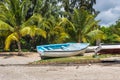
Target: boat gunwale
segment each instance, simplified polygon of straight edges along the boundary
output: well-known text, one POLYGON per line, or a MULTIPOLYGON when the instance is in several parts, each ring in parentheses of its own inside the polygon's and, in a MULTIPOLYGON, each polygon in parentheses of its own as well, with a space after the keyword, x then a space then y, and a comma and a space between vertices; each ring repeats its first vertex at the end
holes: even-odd
MULTIPOLYGON (((75 52, 87 49, 87 48, 89 45, 89 43, 81 43, 83 44, 87 44, 86 47, 80 49, 68 50, 60 49, 62 50, 45 50, 41 53, 43 53, 47 52, 45 53, 50 52, 75 52)), ((42 47, 46 47, 48 45, 42 45, 42 47)), ((66 44, 69 45, 72 43, 66 43, 65 46, 66 44)), ((39 47, 38 45, 37 47, 39 47)), ((61 45, 61 44, 60 43, 60 45, 61 45)), ((40 47, 41 47, 41 46, 40 45, 40 47)), ((39 51, 38 50, 38 52, 39 52, 39 51)))
POLYGON ((80 51, 86 49, 88 47, 85 47, 85 48, 77 50, 56 50, 50 51, 52 50, 46 51, 43 52, 71 52, 80 51))

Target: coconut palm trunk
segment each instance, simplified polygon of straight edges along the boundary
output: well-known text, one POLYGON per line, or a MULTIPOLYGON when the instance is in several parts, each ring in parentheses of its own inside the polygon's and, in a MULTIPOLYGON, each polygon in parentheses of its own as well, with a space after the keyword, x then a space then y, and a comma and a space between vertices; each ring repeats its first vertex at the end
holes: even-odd
POLYGON ((32 52, 35 48, 35 38, 33 37, 32 36, 32 40, 31 45, 32 43, 31 48, 31 50, 32 52))
POLYGON ((19 40, 17 43, 18 49, 18 54, 19 56, 23 55, 22 52, 21 48, 21 44, 19 40))
POLYGON ((81 38, 82 35, 80 29, 76 35, 78 35, 77 42, 78 40, 78 43, 82 42, 82 36, 81 38))
POLYGON ((78 43, 80 43, 81 42, 81 38, 79 34, 78 39, 78 43))
POLYGON ((17 29, 18 29, 17 32, 17 37, 18 41, 17 39, 18 52, 18 56, 22 56, 23 55, 22 52, 21 48, 21 44, 20 40, 22 36, 21 35, 20 30, 20 26, 18 26, 17 29))

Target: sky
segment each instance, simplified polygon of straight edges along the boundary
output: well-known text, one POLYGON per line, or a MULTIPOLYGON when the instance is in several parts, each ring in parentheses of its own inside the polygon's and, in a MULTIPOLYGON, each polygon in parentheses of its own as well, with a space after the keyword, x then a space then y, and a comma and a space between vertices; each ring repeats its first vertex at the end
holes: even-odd
POLYGON ((99 24, 102 26, 108 26, 115 23, 120 17, 120 0, 96 0, 96 5, 94 5, 95 10, 101 11, 100 12, 96 18, 97 20, 101 20, 101 22, 99 24))

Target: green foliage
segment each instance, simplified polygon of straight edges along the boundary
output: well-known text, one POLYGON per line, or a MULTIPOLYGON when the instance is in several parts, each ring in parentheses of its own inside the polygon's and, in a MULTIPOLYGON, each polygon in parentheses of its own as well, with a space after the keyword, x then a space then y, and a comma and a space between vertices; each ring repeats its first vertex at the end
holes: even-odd
POLYGON ((70 19, 71 21, 71 16, 73 13, 75 8, 76 9, 82 9, 86 10, 91 14, 96 14, 97 16, 98 12, 99 11, 95 11, 95 9, 93 7, 94 4, 96 4, 96 0, 59 0, 62 4, 62 6, 64 10, 63 14, 62 15, 70 19))
POLYGON ((74 36, 74 40, 78 42, 88 42, 91 37, 91 40, 94 41, 99 38, 99 39, 103 39, 104 37, 103 36, 103 32, 98 30, 97 30, 99 26, 97 25, 99 21, 97 21, 95 20, 95 16, 88 13, 86 10, 82 9, 78 10, 80 9, 76 9, 75 8, 74 13, 72 16, 72 22, 74 26, 75 30, 75 31, 69 34, 73 35, 71 37, 73 38, 74 36), (97 35, 92 35, 95 33, 97 35), (93 36, 94 38, 93 40, 92 38, 93 36))
POLYGON ((52 16, 59 17, 59 15, 61 12, 60 8, 61 10, 61 6, 57 4, 60 2, 57 0, 36 0, 36 4, 34 5, 35 7, 34 12, 36 13, 40 13, 43 17, 48 18, 52 15, 52 16))
POLYGON ((22 36, 30 35, 31 39, 32 38, 36 35, 40 35, 45 38, 46 38, 46 32, 45 31, 41 29, 36 27, 37 26, 27 26, 29 27, 25 27, 20 30, 22 32, 20 32, 22 36))
POLYGON ((93 7, 93 6, 96 2, 96 0, 2 0, 4 1, 0 1, 0 37, 4 37, 3 41, 1 38, 1 43, 5 42, 5 49, 8 49, 12 44, 10 43, 16 44, 17 42, 18 50, 19 52, 21 48, 21 43, 23 47, 24 46, 34 47, 35 49, 36 44, 59 43, 68 42, 70 41, 79 42, 84 42, 91 41, 93 42, 98 39, 102 39, 104 38, 103 34, 104 35, 102 31, 98 30, 99 26, 97 25, 99 21, 96 21, 95 18, 96 15, 92 15, 95 11, 93 7))
POLYGON ((102 40, 106 39, 106 38, 103 31, 99 30, 94 30, 90 32, 86 35, 89 37, 90 41, 94 41, 100 39, 104 39, 102 40))
POLYGON ((116 24, 111 26, 110 27, 113 32, 114 33, 118 35, 119 37, 120 35, 120 20, 119 18, 116 22, 116 24))
POLYGON ((70 22, 65 18, 60 18, 56 19, 55 17, 51 16, 51 17, 47 19, 45 23, 47 35, 47 39, 48 43, 60 43, 64 42, 68 37, 69 39, 69 35, 66 33, 65 28, 64 26, 70 22))
POLYGON ((104 32, 106 37, 105 40, 101 41, 104 43, 113 43, 120 42, 120 36, 118 34, 120 33, 116 34, 117 31, 118 33, 118 29, 116 29, 116 31, 114 26, 109 26, 111 27, 101 27, 100 30, 104 32))
POLYGON ((29 36, 33 37, 37 34, 37 35, 39 34, 43 36, 44 37, 46 37, 46 32, 41 29, 39 29, 35 26, 32 25, 32 27, 27 24, 31 22, 30 21, 34 22, 33 23, 35 22, 33 21, 32 20, 35 20, 35 19, 39 21, 40 18, 42 18, 38 15, 37 14, 32 16, 28 21, 26 21, 26 16, 30 6, 30 0, 21 0, 23 1, 17 0, 5 0, 5 1, 0 3, 0 12, 1 10, 0 15, 0 30, 9 31, 10 33, 7 37, 5 43, 5 49, 8 49, 12 41, 16 41, 18 46, 18 50, 20 54, 21 52, 21 46, 20 41, 22 37, 22 36, 27 35, 31 35, 29 36), (38 33, 34 33, 37 31, 38 33), (29 26, 30 28, 27 27, 29 26), (33 19, 31 20, 30 19, 31 19, 33 19), (24 32, 25 31, 27 32, 24 32), (31 31, 33 32, 30 32, 31 31))

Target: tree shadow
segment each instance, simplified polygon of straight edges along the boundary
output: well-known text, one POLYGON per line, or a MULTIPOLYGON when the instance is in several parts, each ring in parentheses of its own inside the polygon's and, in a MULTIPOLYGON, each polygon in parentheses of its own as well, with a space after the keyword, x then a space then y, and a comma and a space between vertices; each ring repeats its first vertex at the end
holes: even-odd
POLYGON ((10 58, 15 56, 20 57, 29 57, 27 55, 29 54, 18 55, 17 52, 9 53, 2 52, 4 53, 0 53, 0 57, 3 57, 5 59, 10 58))

